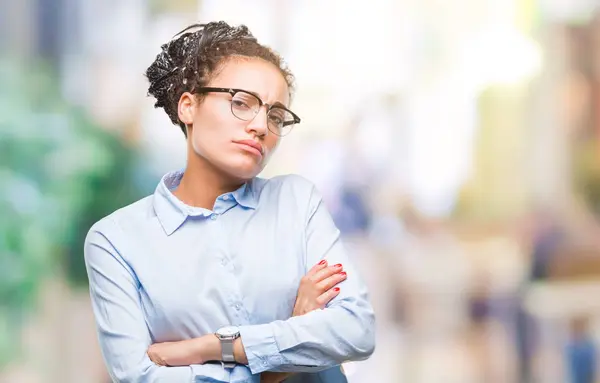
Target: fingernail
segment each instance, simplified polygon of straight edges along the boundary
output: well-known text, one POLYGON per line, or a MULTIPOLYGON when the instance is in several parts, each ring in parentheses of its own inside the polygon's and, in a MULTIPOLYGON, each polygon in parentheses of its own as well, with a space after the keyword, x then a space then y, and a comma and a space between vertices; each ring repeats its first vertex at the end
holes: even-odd
POLYGON ((342 266, 342 264, 337 263, 339 264, 334 265, 334 267, 341 268, 342 266))
POLYGON ((336 292, 340 291, 340 288, 339 287, 335 287, 334 290, 336 292))
POLYGON ((345 277, 346 275, 347 277, 347 273, 346 272, 343 272, 339 273, 339 274, 345 277))
POLYGON ((319 262, 319 265, 324 265, 326 262, 326 260, 323 260, 319 262))

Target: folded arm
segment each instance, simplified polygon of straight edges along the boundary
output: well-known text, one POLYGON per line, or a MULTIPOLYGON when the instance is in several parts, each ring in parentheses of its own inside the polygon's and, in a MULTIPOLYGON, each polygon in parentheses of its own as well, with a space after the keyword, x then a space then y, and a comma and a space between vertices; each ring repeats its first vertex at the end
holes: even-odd
POLYGON ((330 265, 341 263, 348 275, 347 279, 339 284, 340 294, 323 309, 314 311, 282 321, 275 321, 267 324, 240 326, 242 352, 239 357, 241 362, 246 362, 253 374, 269 371, 310 372, 323 370, 348 361, 364 360, 370 356, 374 350, 374 314, 368 299, 367 289, 360 279, 345 251, 339 233, 318 192, 313 187, 307 213, 306 234, 306 246, 307 264, 312 265, 325 258, 330 265))
POLYGON ((173 367, 158 366, 149 359, 147 351, 152 342, 143 315, 138 292, 137 280, 134 273, 110 241, 108 233, 116 228, 108 222, 102 220, 101 227, 97 224, 90 230, 86 239, 84 251, 92 304, 95 316, 101 349, 109 373, 113 381, 125 383, 132 382, 146 383, 163 382, 175 383, 200 381, 221 382, 229 382, 229 372, 223 369, 221 365, 197 364, 189 366, 173 367))

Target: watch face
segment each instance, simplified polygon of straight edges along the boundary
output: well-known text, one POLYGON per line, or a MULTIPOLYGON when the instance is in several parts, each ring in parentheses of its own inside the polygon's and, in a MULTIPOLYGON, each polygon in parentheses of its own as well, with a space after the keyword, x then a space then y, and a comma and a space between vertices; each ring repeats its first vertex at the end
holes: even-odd
POLYGON ((236 335, 240 332, 239 331, 238 327, 234 326, 226 326, 217 330, 217 334, 224 337, 231 337, 236 335))

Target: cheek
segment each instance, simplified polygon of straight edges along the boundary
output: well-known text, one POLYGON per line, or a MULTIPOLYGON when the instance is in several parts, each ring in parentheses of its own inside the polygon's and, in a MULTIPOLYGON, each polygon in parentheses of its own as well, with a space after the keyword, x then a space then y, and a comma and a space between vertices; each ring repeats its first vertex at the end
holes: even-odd
POLYGON ((220 146, 226 138, 226 133, 227 121, 223 121, 217 116, 211 115, 209 116, 204 116, 196 121, 195 120, 192 138, 192 142, 195 148, 202 148, 205 150, 211 150, 211 147, 220 146))
POLYGON ((273 134, 270 134, 264 142, 264 144, 269 152, 271 152, 275 150, 278 145, 280 141, 280 137, 277 136, 273 134))
POLYGON ((205 123, 201 125, 196 124, 192 133, 191 142, 193 148, 196 153, 204 157, 210 157, 210 153, 215 151, 218 146, 220 146, 219 138, 219 134, 213 129, 211 124, 205 123))

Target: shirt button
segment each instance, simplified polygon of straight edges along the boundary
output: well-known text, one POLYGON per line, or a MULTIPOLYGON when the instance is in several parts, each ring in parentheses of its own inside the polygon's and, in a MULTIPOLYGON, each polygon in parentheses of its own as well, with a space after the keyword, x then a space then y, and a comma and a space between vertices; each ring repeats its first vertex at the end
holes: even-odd
POLYGON ((224 266, 228 264, 228 260, 224 258, 223 258, 221 262, 223 266, 224 266))
POLYGON ((225 201, 229 200, 229 196, 228 195, 224 195, 226 196, 223 196, 223 200, 225 201))
POLYGON ((241 309, 241 305, 238 303, 236 304, 235 305, 235 309, 239 311, 241 309))
POLYGON ((210 219, 214 221, 215 220, 218 218, 218 214, 212 214, 210 217, 210 219))

